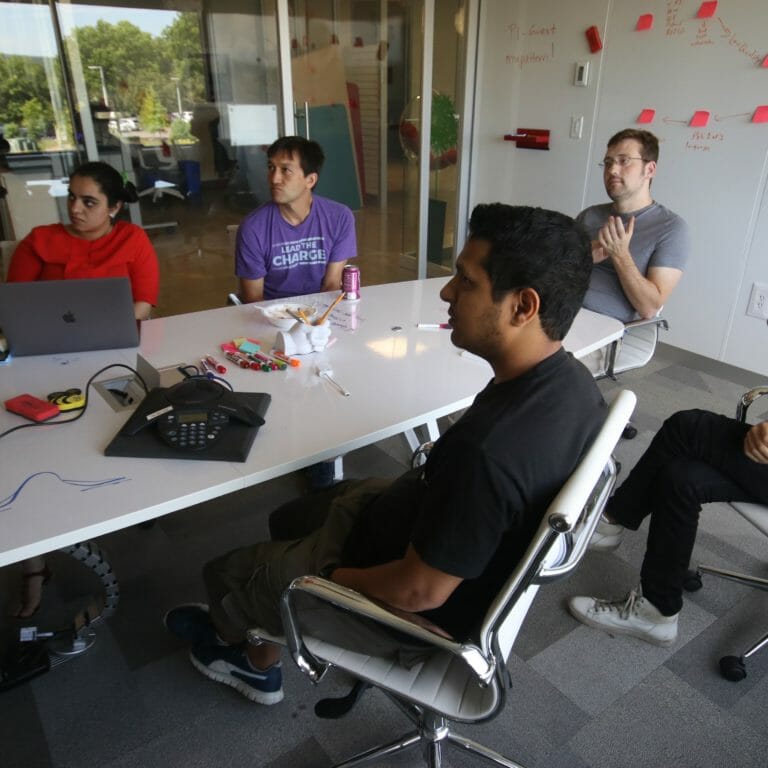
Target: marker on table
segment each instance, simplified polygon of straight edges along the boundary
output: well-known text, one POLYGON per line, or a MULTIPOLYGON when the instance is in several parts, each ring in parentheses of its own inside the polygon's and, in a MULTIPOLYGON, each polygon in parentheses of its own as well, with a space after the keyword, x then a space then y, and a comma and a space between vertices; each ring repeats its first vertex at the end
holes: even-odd
POLYGON ((286 370, 288 366, 288 363, 280 359, 269 353, 259 353, 260 357, 264 358, 271 366, 275 367, 280 370, 286 370))
POLYGON ((219 374, 223 374, 227 372, 227 368, 223 364, 218 361, 211 355, 206 355, 204 359, 209 366, 219 374))
POLYGON ((251 368, 251 363, 247 359, 243 358, 235 353, 225 352, 225 357, 231 361, 235 363, 241 368, 251 368))
POLYGON ((248 353, 248 358, 252 360, 262 371, 278 370, 278 364, 259 352, 253 353, 248 353))
POLYGON ((450 329, 452 326, 448 323, 418 323, 416 328, 423 329, 450 329))
POLYGON ((285 362, 293 367, 300 367, 300 361, 296 358, 291 357, 276 349, 272 349, 270 352, 270 355, 276 358, 285 362))

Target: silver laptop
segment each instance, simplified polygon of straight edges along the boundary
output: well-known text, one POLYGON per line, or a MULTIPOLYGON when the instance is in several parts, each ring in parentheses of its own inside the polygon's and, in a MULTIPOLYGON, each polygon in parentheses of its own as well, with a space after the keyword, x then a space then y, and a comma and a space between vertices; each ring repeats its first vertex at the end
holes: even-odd
POLYGON ((138 324, 135 318, 130 282, 126 277, 68 280, 0 283, 0 329, 7 340, 12 355, 21 356, 134 347, 139 343, 138 324))

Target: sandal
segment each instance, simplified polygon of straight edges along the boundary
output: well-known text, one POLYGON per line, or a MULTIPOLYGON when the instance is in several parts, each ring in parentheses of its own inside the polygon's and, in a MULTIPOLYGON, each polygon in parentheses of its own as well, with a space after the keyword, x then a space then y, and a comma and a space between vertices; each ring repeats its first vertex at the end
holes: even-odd
POLYGON ((41 570, 22 574, 20 601, 19 607, 15 613, 8 613, 11 618, 26 620, 30 618, 36 614, 42 601, 42 595, 43 587, 48 584, 53 574, 46 564, 41 570))

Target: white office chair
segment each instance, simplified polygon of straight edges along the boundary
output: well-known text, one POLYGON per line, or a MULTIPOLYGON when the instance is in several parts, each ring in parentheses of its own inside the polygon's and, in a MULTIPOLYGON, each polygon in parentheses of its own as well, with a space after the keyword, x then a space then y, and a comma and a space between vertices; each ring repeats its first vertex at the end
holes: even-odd
MULTIPOLYGON (((752 575, 740 573, 712 566, 700 564, 695 573, 689 573, 686 588, 690 591, 698 589, 702 586, 700 574, 705 573, 720 577, 763 590, 768 590, 768 579, 752 575)), ((728 655, 720 658, 720 670, 723 677, 734 682, 742 681, 747 675, 746 660, 768 645, 768 633, 766 633, 739 656, 728 655)), ((741 502, 731 502, 730 507, 755 526, 759 532, 768 538, 768 506, 741 502)), ((737 407, 736 418, 742 421, 746 421, 747 411, 752 403, 761 397, 768 394, 768 386, 753 388, 742 396, 737 407)))
MULTIPOLYGON (((657 346, 660 329, 669 330, 668 322, 659 315, 653 318, 645 320, 641 319, 625 323, 623 335, 598 354, 583 360, 596 380, 608 378, 616 381, 619 374, 643 367, 651 360, 657 346)), ((623 434, 624 439, 633 439, 637 434, 637 427, 628 423, 623 434)))
MULTIPOLYGON (((381 688, 414 723, 415 729, 385 745, 373 748, 339 764, 335 768, 350 768, 421 744, 425 763, 434 768, 441 766, 442 744, 449 744, 509 768, 521 767, 494 751, 453 731, 451 721, 477 723, 495 717, 504 707, 508 686, 506 661, 539 586, 569 575, 580 561, 615 482, 616 470, 611 454, 637 401, 633 392, 621 391, 612 405, 606 422, 584 458, 549 507, 525 555, 515 568, 483 619, 477 643, 452 641, 390 611, 356 592, 315 576, 298 577, 284 593, 281 608, 286 638, 274 638, 255 628, 247 633, 252 643, 262 639, 286 643, 298 667, 317 683, 329 668, 337 666, 360 681, 347 699, 354 703, 362 688, 371 685, 381 688), (372 621, 416 639, 427 645, 428 658, 412 667, 366 653, 364 649, 351 650, 302 632, 302 608, 308 596, 328 611, 330 623, 340 609, 352 620, 372 621)), ((316 713, 335 717, 345 711, 328 701, 319 703, 316 713)))
POLYGON ((660 329, 669 330, 668 322, 660 316, 649 319, 631 321, 625 324, 625 331, 621 338, 611 343, 606 354, 604 371, 596 375, 596 379, 609 378, 616 380, 618 374, 645 366, 652 359, 658 340, 660 329))
POLYGON ((163 155, 160 147, 139 147, 138 149, 138 157, 141 168, 151 175, 156 177, 151 186, 144 189, 138 193, 139 197, 152 195, 152 201, 157 202, 163 195, 171 195, 183 200, 186 198, 177 188, 177 183, 159 178, 160 173, 178 173, 178 163, 172 155, 167 157, 163 155))

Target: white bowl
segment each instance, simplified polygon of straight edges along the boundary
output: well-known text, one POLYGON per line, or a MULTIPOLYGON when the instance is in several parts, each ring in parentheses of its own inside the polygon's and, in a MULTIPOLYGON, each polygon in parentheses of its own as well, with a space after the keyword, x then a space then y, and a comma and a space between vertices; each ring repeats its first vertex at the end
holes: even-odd
POLYGON ((315 306, 298 303, 280 303, 258 308, 264 317, 273 325, 283 330, 290 330, 298 320, 294 315, 298 315, 299 310, 303 311, 304 315, 311 321, 317 313, 315 306))

